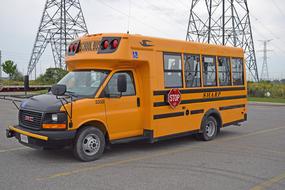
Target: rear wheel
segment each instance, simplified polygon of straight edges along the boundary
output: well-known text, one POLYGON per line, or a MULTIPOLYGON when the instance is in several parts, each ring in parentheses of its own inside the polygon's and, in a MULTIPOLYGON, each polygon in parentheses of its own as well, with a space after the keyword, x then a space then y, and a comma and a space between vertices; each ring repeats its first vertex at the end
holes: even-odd
POLYGON ((215 118, 211 116, 207 117, 202 123, 202 133, 199 134, 199 138, 205 141, 209 141, 214 139, 217 134, 218 130, 217 122, 215 118))
POLYGON ((80 131, 79 132, 75 140, 73 149, 74 155, 76 158, 82 161, 86 162, 96 160, 101 157, 102 154, 105 148, 105 137, 102 131, 94 127, 87 127, 80 131))

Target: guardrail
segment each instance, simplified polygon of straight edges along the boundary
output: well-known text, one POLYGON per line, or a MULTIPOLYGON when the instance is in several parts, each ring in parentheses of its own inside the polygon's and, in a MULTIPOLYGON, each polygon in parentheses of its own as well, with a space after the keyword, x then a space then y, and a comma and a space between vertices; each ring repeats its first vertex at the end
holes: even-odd
MULTIPOLYGON (((0 85, 0 92, 25 92, 25 90, 24 86, 3 86, 1 87, 0 85)), ((28 91, 32 91, 47 90, 51 88, 51 86, 47 85, 39 85, 37 86, 30 86, 28 90, 28 91)))

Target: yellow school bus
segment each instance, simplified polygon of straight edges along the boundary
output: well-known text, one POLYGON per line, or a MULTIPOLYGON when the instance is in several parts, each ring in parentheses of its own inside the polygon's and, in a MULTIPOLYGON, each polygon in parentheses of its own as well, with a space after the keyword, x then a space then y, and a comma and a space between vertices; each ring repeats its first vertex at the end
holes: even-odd
POLYGON ((53 86, 48 94, 33 97, 23 102, 20 107, 18 125, 12 126, 7 129, 7 137, 15 137, 24 145, 46 149, 56 147, 71 146, 76 157, 84 162, 99 159, 107 145, 135 141, 144 141, 152 143, 161 140, 191 134, 196 134, 204 141, 212 140, 219 132, 224 127, 242 122, 247 119, 247 99, 246 74, 243 49, 237 48, 150 37, 140 35, 120 34, 113 34, 98 34, 85 36, 71 43, 66 54, 66 62, 69 72, 58 84, 53 86))

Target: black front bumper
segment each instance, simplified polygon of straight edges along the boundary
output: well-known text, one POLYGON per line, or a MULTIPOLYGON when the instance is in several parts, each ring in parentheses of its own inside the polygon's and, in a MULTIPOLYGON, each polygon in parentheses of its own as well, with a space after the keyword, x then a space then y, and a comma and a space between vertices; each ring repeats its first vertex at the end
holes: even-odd
POLYGON ((74 139, 76 135, 76 131, 75 130, 69 131, 46 131, 40 130, 42 131, 37 131, 29 129, 19 126, 14 126, 7 129, 6 130, 6 134, 7 138, 10 138, 15 137, 21 144, 34 148, 59 148, 72 145, 74 139), (21 134, 27 136, 28 143, 21 140, 21 134))

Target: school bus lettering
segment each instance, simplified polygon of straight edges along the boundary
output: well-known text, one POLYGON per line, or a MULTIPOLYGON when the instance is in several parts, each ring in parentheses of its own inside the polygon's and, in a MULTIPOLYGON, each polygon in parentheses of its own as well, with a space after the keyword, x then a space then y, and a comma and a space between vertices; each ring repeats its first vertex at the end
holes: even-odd
POLYGON ((93 51, 97 52, 98 50, 98 48, 100 41, 92 41, 90 42, 85 42, 81 43, 81 45, 80 49, 82 52, 93 51))
POLYGON ((67 146, 73 148, 74 157, 82 161, 92 161, 97 159, 102 155, 107 144, 123 143, 133 141, 143 141, 153 143, 167 138, 196 133, 205 141, 213 140, 221 128, 247 120, 247 94, 246 73, 243 50, 238 48, 149 37, 140 35, 120 34, 112 34, 98 34, 84 36, 70 44, 67 50, 66 64, 69 72, 62 80, 51 88, 51 93, 41 95, 25 100, 19 108, 19 124, 9 127, 6 134, 8 138, 15 137, 24 145, 35 147, 54 148, 67 146))
POLYGON ((219 91, 217 92, 207 92, 203 93, 203 97, 206 98, 213 98, 221 96, 221 92, 219 91))

